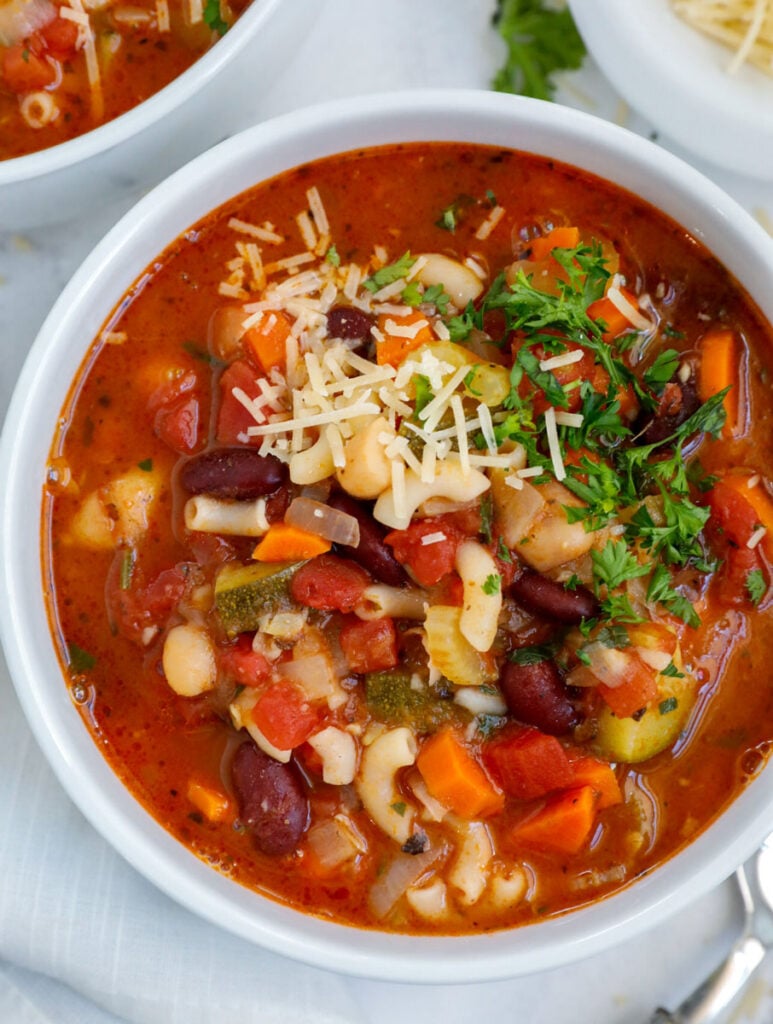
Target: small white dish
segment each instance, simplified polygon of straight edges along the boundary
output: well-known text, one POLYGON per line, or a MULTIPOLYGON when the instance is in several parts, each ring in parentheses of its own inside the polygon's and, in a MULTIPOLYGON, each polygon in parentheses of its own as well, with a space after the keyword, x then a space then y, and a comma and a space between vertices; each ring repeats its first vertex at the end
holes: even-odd
POLYGON ((734 53, 677 17, 669 0, 637 0, 634 5, 615 0, 568 0, 573 17, 592 57, 621 96, 670 140, 718 166, 765 180, 773 180, 773 79, 751 65, 744 65, 734 75, 727 72, 734 53))
POLYGON ((241 87, 254 66, 260 66, 263 80, 269 83, 321 7, 322 0, 255 0, 220 41, 171 83, 124 114, 64 143, 9 160, 0 160, 0 227, 4 230, 19 230, 76 219, 99 206, 139 193, 144 186, 155 184, 194 156, 250 123, 240 99, 241 87))

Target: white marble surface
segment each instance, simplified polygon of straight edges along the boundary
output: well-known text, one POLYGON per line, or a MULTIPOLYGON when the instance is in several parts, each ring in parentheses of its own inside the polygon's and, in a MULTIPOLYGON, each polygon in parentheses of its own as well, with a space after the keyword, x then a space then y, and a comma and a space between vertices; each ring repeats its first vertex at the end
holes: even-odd
MULTIPOLYGON (((740 928, 740 912, 733 884, 729 882, 675 919, 599 957, 536 977, 488 985, 414 988, 338 978, 291 965, 252 948, 176 909, 133 871, 94 833, 68 801, 41 758, 24 723, 5 666, 0 661, 0 959, 0 1024, 110 1022, 117 1016, 136 1023, 221 1020, 234 979, 201 969, 201 984, 191 983, 195 1009, 171 1013, 155 963, 143 962, 140 938, 124 970, 108 943, 94 938, 91 908, 67 900, 66 872, 92 865, 104 920, 120 890, 122 935, 142 927, 144 913, 195 943, 200 957, 209 947, 239 966, 247 992, 268 975, 298 978, 298 990, 316 994, 292 1007, 272 1002, 270 986, 256 1002, 255 1016, 244 1008, 232 1019, 362 1022, 381 1024, 402 1016, 417 1020, 519 1022, 547 1024, 644 1024, 657 1003, 673 1006, 722 958, 740 928), (56 907, 69 944, 83 949, 81 960, 65 956, 55 934, 47 944, 35 930, 33 909, 25 904, 24 878, 43 851, 50 856, 52 847, 66 862, 36 882, 35 904, 47 900, 56 907), (66 988, 28 972, 42 969, 66 988), (136 919, 125 920, 125 906, 132 906, 136 919)), ((489 23, 494 0, 330 0, 317 23, 274 83, 260 82, 259 67, 240 93, 245 124, 323 99, 369 92, 424 86, 485 88, 503 53, 489 23)), ((94 213, 83 221, 21 236, 0 232, 0 417, 4 413, 26 352, 53 301, 84 255, 132 203, 131 195, 121 204, 94 213)), ((650 126, 628 113, 591 64, 566 80, 559 99, 650 134, 650 126)), ((773 215, 773 187, 698 165, 752 212, 773 215)), ((773 1020, 773 967, 765 966, 744 1003, 724 1020, 759 1024, 773 1020)))

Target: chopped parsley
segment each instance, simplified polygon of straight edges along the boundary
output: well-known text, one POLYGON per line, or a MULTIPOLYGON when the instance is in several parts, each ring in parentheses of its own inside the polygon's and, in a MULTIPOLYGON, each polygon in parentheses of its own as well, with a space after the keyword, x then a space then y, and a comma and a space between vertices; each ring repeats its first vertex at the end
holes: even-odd
POLYGON ((507 46, 507 59, 491 83, 497 91, 520 94, 550 101, 556 91, 553 76, 557 71, 578 69, 581 65, 586 51, 581 37, 567 8, 554 9, 542 0, 499 0, 493 22, 507 46))
POLYGON ((203 12, 203 19, 207 26, 222 36, 226 33, 229 27, 228 23, 223 19, 221 13, 220 0, 206 0, 203 12))
POLYGON ((657 355, 656 359, 645 371, 643 375, 644 383, 655 390, 663 389, 661 387, 672 379, 678 368, 681 358, 680 353, 673 349, 666 349, 657 355))
POLYGON ((395 812, 402 817, 405 813, 407 808, 407 804, 401 800, 390 805, 395 812))
POLYGON ((325 255, 325 262, 335 267, 339 267, 341 262, 340 256, 334 243, 328 249, 325 255))
POLYGON ((415 262, 409 251, 393 263, 383 266, 364 281, 363 286, 373 293, 405 277, 415 262))
POLYGON ((481 499, 479 507, 481 522, 480 533, 487 544, 491 544, 493 539, 492 531, 493 511, 493 502, 490 494, 485 494, 481 499))
POLYGON ((152 458, 148 458, 141 461, 137 464, 139 469, 145 472, 151 472, 153 468, 153 462, 152 458))
POLYGON ((68 666, 71 671, 76 674, 80 674, 89 671, 94 668, 97 662, 96 657, 74 643, 68 644, 68 666))
POLYGON ((667 677, 680 678, 684 678, 684 673, 679 671, 672 660, 662 671, 660 674, 667 677))
POLYGON ((660 715, 664 715, 673 712, 678 706, 678 702, 677 698, 672 696, 660 702, 658 706, 660 715))
POLYGON ((489 574, 481 587, 481 588, 486 595, 491 596, 500 592, 501 588, 501 574, 489 574))
POLYGON ((760 602, 766 593, 767 585, 763 573, 761 569, 754 569, 747 574, 745 581, 745 586, 747 594, 752 604, 756 607, 760 602))
POLYGON ((545 661, 550 660, 555 656, 559 646, 559 641, 524 647, 513 650, 508 656, 509 660, 514 663, 523 666, 529 666, 539 664, 545 661))
POLYGON ((496 555, 501 561, 507 564, 512 564, 512 556, 502 537, 500 535, 497 540, 497 550, 496 555))

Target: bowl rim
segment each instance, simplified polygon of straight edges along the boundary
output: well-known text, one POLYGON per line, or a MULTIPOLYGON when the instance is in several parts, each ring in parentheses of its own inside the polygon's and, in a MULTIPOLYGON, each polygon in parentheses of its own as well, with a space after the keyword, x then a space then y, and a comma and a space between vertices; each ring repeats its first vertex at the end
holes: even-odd
POLYGON ((24 155, 0 161, 0 188, 38 178, 70 167, 113 149, 149 128, 181 106, 217 76, 225 65, 244 49, 255 35, 289 0, 252 0, 251 4, 238 18, 232 28, 185 70, 157 92, 119 116, 64 142, 24 155))
MULTIPOLYGON (((43 600, 39 521, 24 511, 39 506, 44 467, 54 427, 71 381, 88 348, 79 339, 93 339, 120 296, 160 251, 192 223, 249 186, 245 170, 298 153, 294 167, 323 156, 389 142, 427 140, 480 142, 549 155, 603 177, 603 168, 614 164, 628 191, 666 190, 665 208, 693 211, 684 226, 698 237, 738 246, 737 262, 757 257, 744 284, 771 321, 773 297, 766 301, 764 286, 773 272, 773 240, 727 195, 687 164, 630 132, 581 112, 536 101, 478 91, 422 90, 338 100, 287 114, 242 132, 189 163, 140 200, 113 228, 82 263, 52 309, 30 351, 14 391, 0 439, 0 475, 10 496, 0 514, 0 630, 13 683, 32 731, 63 786, 91 823, 131 865, 176 901, 206 919, 265 948, 312 965, 352 975, 388 981, 447 983, 499 980, 554 967, 597 953, 673 914, 720 882, 747 858, 770 830, 773 770, 770 764, 705 832, 674 857, 617 894, 564 915, 516 929, 463 937, 419 937, 358 929, 302 914, 235 884, 189 852, 135 800, 107 764, 72 703, 51 644, 41 643, 43 600), (41 414, 42 398, 54 410, 41 414), (361 138, 360 144, 330 140, 361 138), (47 415, 52 428, 40 431, 47 415), (76 369, 63 373, 62 361, 76 369)), ((254 184, 273 175, 254 170, 254 184)))

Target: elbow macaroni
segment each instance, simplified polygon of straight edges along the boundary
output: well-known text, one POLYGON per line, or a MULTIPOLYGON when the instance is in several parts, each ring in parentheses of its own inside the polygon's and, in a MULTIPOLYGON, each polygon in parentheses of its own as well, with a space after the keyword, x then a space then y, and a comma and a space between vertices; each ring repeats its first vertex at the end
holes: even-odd
POLYGON ((253 501, 230 501, 214 498, 204 495, 197 495, 186 502, 184 509, 185 528, 193 531, 234 536, 257 537, 264 535, 270 529, 266 514, 266 498, 260 498, 253 501))
POLYGON ((365 588, 359 603, 354 609, 355 615, 364 620, 372 620, 387 617, 393 617, 419 620, 425 618, 427 606, 427 595, 422 591, 415 589, 404 589, 382 584, 374 584, 365 588))
POLYGON ((462 634, 476 651, 484 653, 490 649, 495 639, 502 602, 501 580, 495 560, 486 547, 474 540, 467 540, 459 546, 456 556, 456 568, 463 583, 463 604, 459 625, 462 634))
POLYGON ((351 495, 358 498, 369 499, 376 498, 390 485, 392 463, 385 453, 384 436, 387 444, 396 436, 385 417, 381 416, 373 419, 347 441, 344 447, 345 465, 335 471, 340 486, 351 495))
POLYGON ((383 524, 393 529, 404 529, 408 527, 415 512, 428 499, 441 497, 465 503, 480 497, 490 486, 488 478, 478 470, 472 469, 465 473, 463 467, 457 462, 446 461, 438 463, 435 479, 429 483, 423 482, 418 474, 409 468, 405 473, 404 498, 400 508, 396 507, 395 496, 392 488, 383 491, 376 502, 373 512, 374 518, 383 524))
POLYGON ((396 774, 400 768, 412 765, 416 759, 417 747, 416 741, 408 727, 401 727, 382 733, 363 753, 356 788, 366 810, 375 823, 398 844, 403 845, 411 836, 415 809, 405 801, 397 787, 396 774))

